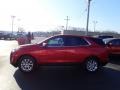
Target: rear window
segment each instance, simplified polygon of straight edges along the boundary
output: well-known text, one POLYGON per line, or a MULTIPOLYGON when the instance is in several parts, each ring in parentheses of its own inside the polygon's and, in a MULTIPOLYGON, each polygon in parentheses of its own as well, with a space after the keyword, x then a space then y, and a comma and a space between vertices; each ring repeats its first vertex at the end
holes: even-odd
POLYGON ((99 45, 105 46, 105 43, 101 40, 103 39, 95 38, 90 38, 92 41, 99 45))

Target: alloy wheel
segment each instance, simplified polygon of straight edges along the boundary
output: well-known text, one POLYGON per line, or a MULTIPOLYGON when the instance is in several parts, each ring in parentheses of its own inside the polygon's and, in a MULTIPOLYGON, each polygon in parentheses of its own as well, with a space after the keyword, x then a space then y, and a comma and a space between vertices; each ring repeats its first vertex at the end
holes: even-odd
POLYGON ((34 71, 32 70, 35 69, 35 60, 31 57, 27 56, 23 56, 25 57, 22 57, 19 64, 19 68, 21 71, 26 73, 34 71))
POLYGON ((86 63, 86 69, 91 72, 95 72, 98 68, 98 62, 94 59, 89 59, 86 63))

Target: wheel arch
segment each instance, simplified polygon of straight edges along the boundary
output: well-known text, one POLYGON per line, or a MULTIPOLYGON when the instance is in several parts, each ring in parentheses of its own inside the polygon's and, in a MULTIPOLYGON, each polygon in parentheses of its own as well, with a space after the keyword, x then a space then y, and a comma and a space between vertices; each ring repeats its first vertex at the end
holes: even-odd
POLYGON ((34 59, 37 64, 38 62, 38 61, 34 56, 27 54, 23 54, 25 55, 21 55, 18 59, 16 63, 17 67, 22 57, 27 56, 28 56, 34 59))
POLYGON ((87 61, 88 59, 92 58, 96 59, 99 64, 101 64, 99 57, 95 56, 96 55, 93 55, 86 57, 83 63, 87 61))

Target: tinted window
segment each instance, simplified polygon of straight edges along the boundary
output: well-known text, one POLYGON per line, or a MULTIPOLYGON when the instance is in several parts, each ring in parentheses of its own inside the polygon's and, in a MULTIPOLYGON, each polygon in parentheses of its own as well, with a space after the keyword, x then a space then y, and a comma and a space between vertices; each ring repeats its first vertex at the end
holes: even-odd
POLYGON ((105 46, 105 43, 101 40, 103 39, 95 38, 91 38, 92 41, 99 45, 105 46))
POLYGON ((79 37, 65 37, 65 46, 77 46, 84 45, 88 45, 88 43, 83 39, 79 37))
POLYGON ((111 41, 108 43, 112 43, 112 45, 120 46, 120 39, 116 39, 111 41))
POLYGON ((63 46, 64 44, 63 38, 59 37, 55 37, 57 38, 53 38, 48 41, 48 46, 63 46))

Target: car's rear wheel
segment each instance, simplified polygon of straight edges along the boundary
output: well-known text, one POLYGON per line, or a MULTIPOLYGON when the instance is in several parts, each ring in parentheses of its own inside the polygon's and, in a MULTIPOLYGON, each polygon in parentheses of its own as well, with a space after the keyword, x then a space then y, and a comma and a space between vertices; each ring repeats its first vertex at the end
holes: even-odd
POLYGON ((35 60, 36 59, 31 58, 33 57, 28 56, 24 56, 20 58, 19 67, 20 71, 24 72, 25 73, 29 73, 35 71, 35 70, 37 67, 38 66, 35 60))
POLYGON ((96 72, 100 67, 98 60, 95 58, 90 58, 88 59, 87 59, 84 65, 84 68, 89 72, 96 72))

